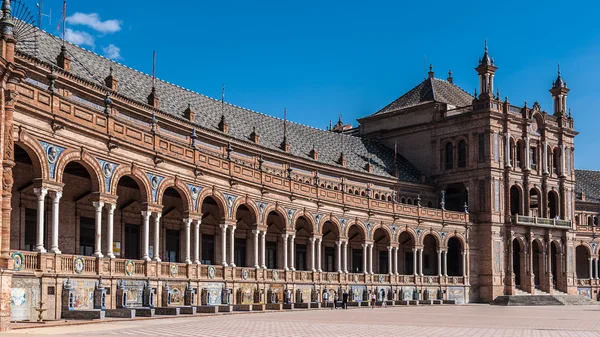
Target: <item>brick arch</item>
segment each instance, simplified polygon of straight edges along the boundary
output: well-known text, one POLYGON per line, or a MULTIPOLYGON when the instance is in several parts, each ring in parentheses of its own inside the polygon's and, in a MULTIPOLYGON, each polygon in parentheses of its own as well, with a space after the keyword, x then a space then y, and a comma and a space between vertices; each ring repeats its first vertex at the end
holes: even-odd
POLYGON ((524 237, 518 236, 514 236, 513 240, 510 244, 512 245, 514 240, 517 240, 521 252, 526 252, 528 248, 526 244, 526 241, 524 237))
POLYGON ((305 210, 303 212, 299 212, 299 211, 295 213, 292 219, 292 223, 294 224, 294 230, 296 227, 296 223, 300 217, 304 217, 309 224, 309 225, 312 231, 312 233, 317 233, 316 223, 315 223, 313 215, 309 212, 305 210))
POLYGON ((119 180, 125 176, 128 176, 134 180, 137 184, 140 189, 140 194, 142 198, 142 203, 144 202, 148 203, 152 201, 151 190, 148 180, 145 174, 141 169, 134 165, 130 166, 126 165, 119 165, 115 170, 112 177, 111 182, 110 190, 113 195, 116 195, 119 180))
POLYGON ((198 205, 198 212, 201 213, 202 211, 202 205, 204 201, 208 196, 214 199, 216 203, 219 210, 219 214, 221 218, 220 220, 226 219, 227 213, 227 203, 223 194, 219 191, 215 189, 204 188, 199 194, 197 199, 198 205))
POLYGON ((587 250, 590 255, 591 258, 594 254, 592 247, 590 246, 588 242, 586 242, 580 241, 579 244, 575 245, 574 249, 576 250, 578 246, 584 246, 587 250))
POLYGON ((19 132, 18 139, 13 143, 17 145, 27 152, 33 164, 35 176, 39 177, 45 180, 49 180, 49 169, 45 151, 38 140, 34 139, 28 132, 23 129, 19 132))
POLYGON ((451 238, 456 238, 460 241, 462 249, 465 250, 467 246, 466 241, 463 235, 459 233, 455 232, 452 232, 447 235, 443 241, 443 243, 442 247, 448 248, 448 243, 451 238))
POLYGON ((431 230, 424 230, 422 234, 421 235, 419 242, 419 245, 424 245, 425 236, 432 235, 436 241, 437 247, 442 247, 442 239, 440 235, 437 231, 431 230))
POLYGON ((342 234, 344 235, 342 236, 347 238, 351 227, 353 226, 357 226, 362 230, 364 237, 365 240, 369 240, 369 233, 367 229, 365 224, 360 220, 357 219, 352 222, 348 224, 347 223, 346 231, 342 234))
MULTIPOLYGON (((270 204, 265 209, 263 218, 266 223, 268 216, 270 212, 275 212, 283 218, 284 222, 284 227, 287 231, 288 219, 287 213, 285 210, 281 205, 270 204)), ((265 227, 269 224, 265 223, 263 224, 265 227)))
POLYGON ((555 243, 557 245, 558 249, 557 251, 559 251, 561 253, 565 253, 564 248, 564 246, 560 239, 554 238, 553 237, 549 244, 555 243))
POLYGON ((402 233, 405 232, 410 235, 415 245, 419 244, 418 243, 418 238, 417 234, 413 228, 407 225, 405 226, 398 227, 398 230, 394 239, 394 241, 400 244, 399 239, 402 233))
POLYGON ((343 235, 342 231, 342 227, 340 222, 338 218, 335 216, 330 214, 329 216, 323 216, 319 224, 319 229, 318 234, 323 235, 323 228, 325 223, 327 222, 331 222, 336 228, 338 232, 338 237, 340 237, 343 235))
MULTIPOLYGON (((547 249, 546 244, 545 246, 544 241, 543 239, 538 237, 533 239, 531 244, 532 244, 533 246, 534 242, 539 242, 534 244, 539 244, 539 247, 541 247, 541 249, 540 253, 545 253, 547 249)), ((532 248, 533 250, 533 247, 532 248)))
MULTIPOLYGON (((238 197, 234 203, 232 209, 232 215, 233 219, 237 219, 237 213, 238 209, 241 205, 245 205, 250 211, 253 215, 256 221, 256 224, 260 225, 258 223, 260 216, 260 212, 257 207, 256 202, 251 198, 247 196, 245 197, 238 197)), ((255 224, 248 224, 253 227, 254 227, 255 224)))
POLYGON ((189 212, 194 209, 192 204, 193 200, 189 191, 186 185, 177 177, 173 178, 169 177, 164 179, 160 184, 157 191, 157 204, 162 205, 164 195, 165 191, 169 188, 173 188, 178 192, 180 196, 183 201, 184 212, 189 212))
POLYGON ((382 229, 386 234, 388 238, 389 242, 390 245, 394 243, 395 243, 394 238, 389 225, 386 225, 382 223, 377 224, 379 225, 374 225, 372 229, 372 235, 373 239, 374 237, 375 232, 379 229, 382 229))
POLYGON ((63 179, 64 171, 67 165, 72 162, 76 162, 84 166, 90 175, 92 183, 92 188, 93 192, 99 192, 104 193, 105 191, 104 176, 97 160, 92 157, 85 151, 73 149, 66 149, 58 159, 56 164, 55 177, 56 182, 63 183, 63 179))

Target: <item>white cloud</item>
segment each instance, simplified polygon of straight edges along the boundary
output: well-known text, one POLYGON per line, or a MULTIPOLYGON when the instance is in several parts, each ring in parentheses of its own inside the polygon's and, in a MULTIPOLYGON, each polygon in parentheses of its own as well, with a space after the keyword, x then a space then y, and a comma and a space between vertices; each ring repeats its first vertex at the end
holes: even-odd
POLYGON ((67 23, 74 25, 82 25, 87 26, 101 33, 114 33, 120 31, 122 22, 118 20, 111 20, 101 21, 99 15, 95 13, 88 14, 84 13, 77 12, 70 16, 66 18, 67 23))
POLYGON ((120 52, 120 48, 112 44, 107 45, 109 46, 103 47, 103 51, 105 56, 110 59, 117 60, 121 58, 120 52))
POLYGON ((95 47, 95 41, 94 37, 89 34, 90 33, 79 31, 75 31, 71 29, 67 28, 65 31, 65 40, 77 45, 87 45, 93 48, 95 47))

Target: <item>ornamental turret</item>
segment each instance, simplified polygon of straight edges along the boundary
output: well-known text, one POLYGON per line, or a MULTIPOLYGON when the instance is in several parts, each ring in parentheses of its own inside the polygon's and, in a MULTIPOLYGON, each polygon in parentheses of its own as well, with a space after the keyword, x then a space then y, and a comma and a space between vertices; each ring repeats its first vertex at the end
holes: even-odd
POLYGON ((571 90, 567 88, 566 82, 562 79, 561 75, 560 64, 558 66, 558 74, 557 78, 553 83, 552 88, 548 91, 552 94, 554 105, 554 116, 565 116, 567 110, 566 103, 566 99, 569 91, 571 90))
POLYGON ((480 90, 479 99, 493 99, 494 83, 494 74, 497 69, 494 65, 493 57, 492 59, 488 53, 487 41, 486 39, 483 57, 479 61, 479 66, 474 69, 478 72, 480 84, 480 90))

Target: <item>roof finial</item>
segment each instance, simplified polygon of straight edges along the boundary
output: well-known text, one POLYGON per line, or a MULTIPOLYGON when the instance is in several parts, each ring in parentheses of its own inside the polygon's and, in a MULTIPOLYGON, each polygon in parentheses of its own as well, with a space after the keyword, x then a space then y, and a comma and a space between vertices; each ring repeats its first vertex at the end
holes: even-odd
POLYGON ((484 46, 486 54, 488 52, 487 39, 486 37, 484 40, 484 46))
POLYGON ((447 81, 450 83, 453 83, 452 71, 450 69, 448 72, 448 77, 447 81))
POLYGON ((560 64, 559 62, 558 64, 558 76, 560 76, 561 75, 560 64))
POLYGON ((429 78, 434 78, 434 76, 433 67, 431 63, 429 66, 429 70, 428 74, 429 78))

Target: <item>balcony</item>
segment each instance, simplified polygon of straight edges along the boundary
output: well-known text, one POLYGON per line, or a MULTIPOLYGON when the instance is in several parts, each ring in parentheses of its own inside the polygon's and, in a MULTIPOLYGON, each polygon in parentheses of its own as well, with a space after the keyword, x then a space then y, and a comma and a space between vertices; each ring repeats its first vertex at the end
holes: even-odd
POLYGON ((552 219, 543 218, 526 216, 518 215, 512 215, 512 221, 513 225, 535 226, 542 227, 556 228, 567 229, 572 229, 572 222, 568 220, 552 219))

